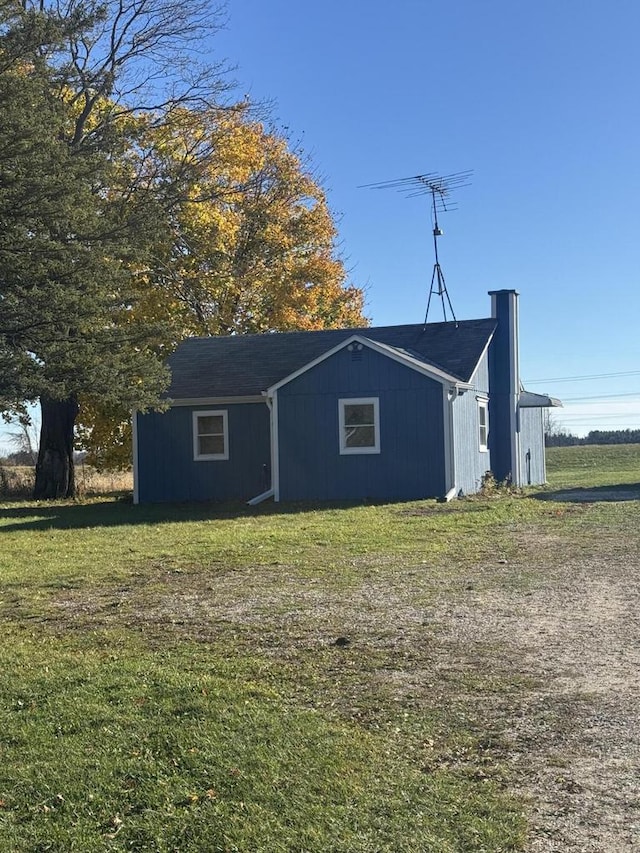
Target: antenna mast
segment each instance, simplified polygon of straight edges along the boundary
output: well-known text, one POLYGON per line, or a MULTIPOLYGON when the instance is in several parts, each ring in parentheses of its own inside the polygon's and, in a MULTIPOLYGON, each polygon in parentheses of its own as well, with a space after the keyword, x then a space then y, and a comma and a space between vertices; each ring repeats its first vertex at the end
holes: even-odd
POLYGON ((448 293, 444 276, 439 260, 437 239, 444 234, 438 224, 438 213, 457 209, 457 205, 448 201, 452 190, 462 187, 469 186, 472 170, 442 176, 432 173, 366 185, 367 188, 378 189, 394 189, 405 194, 407 198, 422 195, 431 195, 434 252, 435 260, 424 322, 427 323, 431 300, 434 295, 440 298, 445 322, 447 320, 447 304, 454 322, 457 322, 450 298, 448 293))

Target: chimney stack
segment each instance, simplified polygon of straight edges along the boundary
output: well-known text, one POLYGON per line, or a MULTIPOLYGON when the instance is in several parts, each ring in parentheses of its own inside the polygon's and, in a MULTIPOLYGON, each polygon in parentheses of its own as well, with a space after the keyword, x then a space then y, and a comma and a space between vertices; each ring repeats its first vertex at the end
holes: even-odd
POLYGON ((492 472, 499 482, 509 479, 515 485, 521 485, 518 404, 520 389, 518 324, 518 292, 514 290, 490 291, 493 318, 497 319, 497 328, 489 349, 490 392, 489 411, 490 447, 492 472))

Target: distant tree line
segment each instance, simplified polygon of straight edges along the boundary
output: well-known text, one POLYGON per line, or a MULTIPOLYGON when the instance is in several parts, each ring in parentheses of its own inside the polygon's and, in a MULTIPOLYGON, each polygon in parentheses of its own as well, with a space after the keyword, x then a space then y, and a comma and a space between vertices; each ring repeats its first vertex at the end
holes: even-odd
POLYGON ((4 464, 12 466, 26 466, 33 467, 36 461, 34 457, 26 451, 16 451, 0 456, 0 465, 4 464))
POLYGON ((545 443, 547 447, 582 445, 603 445, 640 443, 640 429, 610 430, 592 430, 585 437, 580 437, 565 431, 555 429, 545 434, 545 443))

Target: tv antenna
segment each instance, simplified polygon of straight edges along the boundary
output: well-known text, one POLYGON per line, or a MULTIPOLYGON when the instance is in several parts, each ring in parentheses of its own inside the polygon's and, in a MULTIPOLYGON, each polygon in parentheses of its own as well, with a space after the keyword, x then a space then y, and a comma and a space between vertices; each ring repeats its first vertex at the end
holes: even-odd
POLYGON ((444 234, 438 223, 438 213, 457 209, 457 205, 450 201, 451 192, 459 188, 469 186, 473 170, 441 175, 431 173, 365 185, 364 188, 381 189, 394 189, 405 194, 407 198, 425 195, 431 195, 434 251, 435 260, 424 322, 427 323, 431 300, 434 295, 440 298, 445 322, 447 320, 447 304, 454 322, 457 322, 447 289, 444 275, 439 261, 437 240, 444 234))

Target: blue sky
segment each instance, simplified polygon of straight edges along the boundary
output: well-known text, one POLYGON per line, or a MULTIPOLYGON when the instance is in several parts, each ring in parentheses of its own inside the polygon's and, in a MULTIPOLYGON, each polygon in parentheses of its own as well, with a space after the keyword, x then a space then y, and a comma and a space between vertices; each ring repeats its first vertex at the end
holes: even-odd
MULTIPOLYGON (((488 316, 490 289, 515 288, 520 292, 521 371, 528 388, 562 398, 566 407, 553 413, 557 422, 575 433, 640 426, 640 214, 640 51, 640 4, 635 0, 539 0, 534 4, 509 0, 326 0, 316 3, 287 0, 228 0, 227 27, 209 43, 210 59, 227 59, 235 68, 239 96, 247 92, 254 100, 273 101, 273 121, 310 154, 338 222, 341 251, 354 284, 367 289, 367 314, 375 325, 423 321, 434 263, 428 198, 407 198, 395 192, 360 189, 360 185, 420 174, 474 170, 471 186, 455 192, 458 209, 441 217, 440 260, 456 316, 460 319, 488 316)), ((442 320, 439 305, 432 302, 429 320, 442 320)))
MULTIPOLYGON (((423 321, 433 268, 430 209, 426 198, 407 198, 395 192, 359 189, 364 184, 430 172, 445 174, 473 168, 472 185, 455 193, 458 209, 441 217, 440 261, 457 318, 488 316, 490 289, 515 288, 521 293, 521 369, 532 391, 546 391, 567 401, 555 417, 572 432, 640 426, 640 242, 638 238, 640 195, 639 55, 640 5, 634 0, 615 0, 607 4, 583 0, 540 0, 534 4, 507 0, 396 0, 324 0, 320 4, 281 0, 229 0, 227 28, 210 43, 214 54, 235 64, 239 89, 256 99, 275 100, 273 117, 312 157, 338 219, 341 249, 354 283, 367 288, 367 313, 375 325, 423 321), (556 382, 547 380, 603 375, 607 378, 556 382)), ((432 303, 429 319, 442 320, 440 308, 432 303)))

